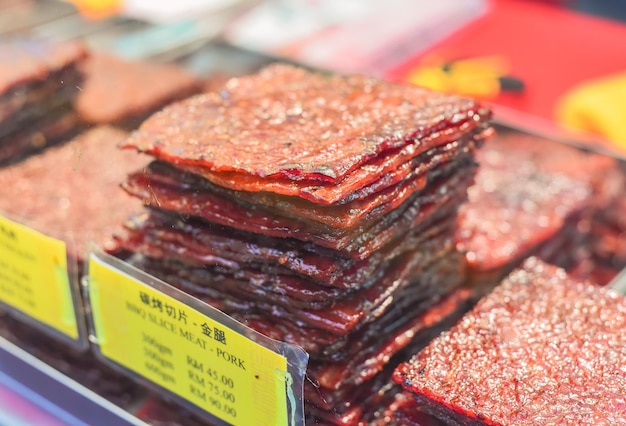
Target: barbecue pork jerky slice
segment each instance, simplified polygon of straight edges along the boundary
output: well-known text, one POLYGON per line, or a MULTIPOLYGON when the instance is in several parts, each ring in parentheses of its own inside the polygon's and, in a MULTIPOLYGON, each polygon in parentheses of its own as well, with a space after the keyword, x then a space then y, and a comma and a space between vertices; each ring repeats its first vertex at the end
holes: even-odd
POLYGON ((414 394, 426 411, 444 421, 450 419, 459 423, 477 425, 542 425, 549 424, 576 425, 623 424, 626 417, 626 375, 624 369, 626 358, 626 298, 616 292, 573 280, 562 270, 531 257, 521 269, 515 271, 489 295, 485 297, 453 328, 436 339, 407 363, 400 365, 394 374, 395 381, 414 394))
MULTIPOLYGON (((15 94, 19 90, 35 82, 43 82, 53 74, 65 68, 72 67, 87 57, 88 53, 85 45, 81 42, 74 41, 62 42, 22 37, 6 38, 0 42, 0 94, 15 94)), ((0 121, 5 120, 7 112, 12 113, 15 109, 6 110, 0 110, 0 121)))
POLYGON ((604 171, 613 167, 613 160, 603 156, 586 153, 574 148, 541 138, 512 132, 489 140, 477 154, 477 159, 480 164, 475 183, 468 191, 469 201, 459 210, 459 230, 457 234, 460 251, 467 253, 466 259, 471 268, 478 271, 494 270, 521 259, 533 250, 556 235, 564 226, 567 218, 590 206, 594 196, 594 188, 604 171))
MULTIPOLYGON (((364 383, 378 374, 394 355, 410 345, 419 333, 430 336, 421 341, 419 349, 423 347, 442 330, 438 330, 429 335, 427 331, 445 318, 460 310, 467 309, 470 290, 466 289, 454 289, 460 286, 461 279, 452 279, 449 284, 437 277, 437 284, 446 284, 445 288, 453 288, 448 294, 440 295, 435 295, 418 310, 404 312, 409 317, 403 326, 390 330, 381 329, 378 336, 369 335, 370 337, 365 344, 358 344, 362 333, 350 336, 350 340, 354 343, 356 347, 349 346, 343 361, 335 362, 312 360, 306 373, 320 388, 329 391, 334 391, 347 387, 364 383)), ((332 402, 328 397, 323 398, 328 402, 340 403, 344 395, 338 394, 332 402)))
MULTIPOLYGON (((241 192, 223 191, 213 185, 208 186, 206 180, 196 181, 195 176, 181 172, 163 162, 154 162, 146 169, 130 175, 123 186, 129 193, 143 199, 145 204, 153 207, 193 214, 216 223, 227 224, 228 215, 219 213, 223 210, 241 210, 243 214, 259 216, 264 213, 274 218, 273 223, 283 222, 283 228, 303 229, 310 233, 335 235, 340 237, 367 228, 384 216, 391 217, 395 209, 402 206, 404 201, 415 200, 422 194, 432 196, 435 192, 432 186, 437 184, 440 177, 449 177, 474 163, 471 157, 463 156, 456 161, 441 165, 426 176, 419 175, 386 189, 363 200, 358 200, 342 206, 327 207, 320 211, 307 211, 307 206, 290 206, 290 200, 285 200, 281 208, 263 203, 249 202, 241 192), (317 213, 318 219, 311 219, 317 213), (188 210, 193 209, 193 213, 188 210)), ((265 223, 269 221, 258 217, 255 222, 265 223)))
MULTIPOLYGON (((199 284, 186 289, 195 293, 202 293, 206 288, 213 289, 225 287, 227 291, 246 292, 260 300, 272 301, 297 308, 320 309, 333 306, 341 298, 348 297, 358 291, 373 285, 385 273, 393 259, 386 260, 369 274, 367 278, 357 286, 350 283, 341 288, 325 286, 297 275, 281 273, 270 268, 264 268, 258 265, 244 265, 238 268, 231 269, 222 265, 210 266, 202 262, 190 261, 184 255, 179 254, 175 247, 171 250, 154 246, 134 246, 138 252, 155 259, 168 260, 175 260, 186 267, 193 268, 194 281, 199 284)), ((425 265, 432 263, 440 253, 448 249, 453 245, 452 240, 449 236, 442 236, 431 241, 418 251, 409 251, 409 255, 425 265)), ((398 256, 404 256, 408 252, 404 252, 398 256)))
POLYGON ((76 109, 79 116, 85 122, 97 124, 131 124, 146 117, 151 113, 174 101, 179 100, 200 92, 202 82, 177 65, 143 61, 128 61, 106 53, 94 53, 81 65, 86 78, 76 102, 76 109))
MULTIPOLYGON (((363 260, 341 258, 331 250, 318 248, 314 251, 308 250, 295 240, 267 237, 210 224, 193 218, 183 219, 176 215, 154 210, 142 215, 127 223, 125 235, 117 239, 118 246, 129 252, 145 254, 152 257, 176 259, 191 266, 201 265, 206 268, 217 267, 235 276, 248 267, 270 276, 261 281, 257 278, 250 279, 256 283, 273 282, 272 276, 294 275, 294 282, 302 282, 302 295, 308 302, 328 300, 329 287, 346 289, 357 288, 369 281, 386 262, 408 251, 421 255, 426 259, 433 258, 439 250, 446 246, 455 225, 454 219, 445 217, 437 221, 428 220, 423 224, 408 231, 403 238, 397 239, 363 260), (307 283, 298 277, 313 281, 307 283)), ((288 285, 279 289, 285 291, 292 286, 288 285)))
MULTIPOLYGON (((426 157, 431 152, 438 149, 443 151, 452 144, 457 143, 456 149, 460 151, 469 151, 460 147, 462 145, 473 148, 475 143, 481 143, 483 139, 491 134, 491 130, 484 122, 479 128, 466 132, 462 130, 454 134, 436 135, 435 140, 427 139, 423 141, 422 151, 416 152, 413 146, 403 149, 392 149, 362 164, 342 181, 335 183, 325 183, 301 181, 277 182, 268 182, 268 188, 263 189, 264 178, 259 178, 254 183, 250 178, 240 189, 253 194, 257 192, 272 193, 283 195, 318 205, 322 208, 329 205, 344 204, 385 188, 396 182, 416 175, 413 168, 421 162, 415 157, 426 157)), ((234 184, 228 180, 234 178, 231 173, 225 176, 208 173, 205 168, 190 164, 176 164, 179 168, 201 176, 219 186, 232 189, 234 184)))
POLYGON ((0 169, 0 185, 3 189, 0 199, 0 212, 19 220, 50 236, 61 239, 72 238, 75 248, 75 255, 80 261, 86 253, 89 242, 94 242, 104 248, 111 247, 113 234, 121 232, 123 223, 142 206, 118 187, 119 183, 129 171, 139 168, 147 159, 142 156, 118 149, 116 145, 127 133, 108 127, 96 127, 65 143, 50 148, 38 155, 0 169))
MULTIPOLYGON (((370 341, 367 346, 373 348, 365 353, 351 351, 354 355, 348 357, 349 362, 337 363, 325 363, 331 368, 338 370, 348 369, 347 373, 331 388, 323 387, 316 377, 315 365, 325 365, 315 361, 309 364, 307 371, 307 380, 305 384, 306 412, 315 417, 320 417, 331 424, 374 424, 375 419, 382 417, 400 388, 391 381, 391 376, 396 365, 408 359, 404 351, 415 351, 424 347, 435 336, 452 325, 468 307, 467 301, 470 294, 469 289, 457 289, 438 301, 433 301, 432 306, 420 314, 410 315, 410 320, 401 327, 388 333, 379 334, 376 340, 370 341), (352 356, 360 358, 357 362, 350 360, 352 356), (373 394, 375 399, 370 399, 373 394)), ((351 339, 357 341, 358 335, 351 339)))
MULTIPOLYGON (((280 194, 302 196, 299 189, 308 182, 335 186, 363 164, 390 151, 405 148, 407 160, 427 150, 422 141, 434 135, 445 135, 437 145, 443 145, 480 126, 490 114, 473 101, 435 93, 419 88, 388 83, 360 76, 326 76, 283 65, 267 67, 257 75, 231 80, 222 92, 203 95, 175 104, 152 116, 129 138, 126 145, 175 164, 192 166, 206 178, 221 186, 237 190, 276 192, 280 194), (246 90, 253 84, 269 85, 275 90, 246 90)), ((313 202, 328 204, 343 199, 348 194, 338 194, 332 198, 311 197, 313 202)), ((378 179, 378 174, 363 179, 363 186, 378 179)))
POLYGON ((433 149, 407 163, 403 164, 393 172, 382 174, 378 181, 350 196, 340 204, 328 205, 315 204, 296 197, 282 196, 266 192, 253 193, 229 190, 212 184, 198 175, 180 170, 167 163, 156 161, 139 175, 135 173, 128 180, 153 188, 161 186, 179 190, 182 196, 192 193, 198 203, 199 194, 205 191, 236 202, 244 208, 259 206, 283 216, 301 220, 314 224, 319 223, 335 229, 349 229, 355 227, 358 223, 374 219, 398 206, 417 191, 421 191, 440 174, 464 161, 469 162, 473 156, 473 143, 461 140, 433 149))
POLYGON ((472 181, 475 167, 472 163, 455 171, 451 177, 441 176, 423 193, 417 193, 397 208, 372 223, 366 223, 350 231, 337 230, 319 225, 314 226, 291 218, 281 217, 265 209, 254 206, 245 209, 233 200, 221 198, 209 192, 195 193, 191 191, 183 197, 178 190, 161 185, 155 186, 145 181, 142 173, 134 174, 123 185, 124 189, 131 194, 143 200, 146 205, 180 214, 199 217, 208 221, 240 230, 274 237, 298 239, 338 251, 338 255, 358 259, 365 259, 374 252, 405 233, 409 228, 417 226, 430 218, 455 215, 459 204, 467 198, 466 189, 472 181))

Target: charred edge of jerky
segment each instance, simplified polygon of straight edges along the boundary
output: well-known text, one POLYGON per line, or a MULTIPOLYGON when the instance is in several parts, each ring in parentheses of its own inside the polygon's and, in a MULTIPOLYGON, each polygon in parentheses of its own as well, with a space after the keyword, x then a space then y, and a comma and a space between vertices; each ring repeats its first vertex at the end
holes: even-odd
POLYGON ((190 222, 178 226, 181 222, 172 216, 163 215, 155 211, 150 218, 161 222, 153 225, 160 228, 152 228, 145 222, 129 230, 125 239, 119 242, 119 246, 131 251, 147 254, 153 257, 168 257, 194 267, 202 265, 209 274, 215 269, 215 273, 231 274, 235 277, 242 272, 244 267, 266 274, 281 276, 285 274, 294 275, 293 279, 310 288, 306 300, 315 300, 312 292, 317 284, 323 286, 320 290, 324 293, 323 300, 332 291, 339 292, 326 287, 350 289, 367 285, 378 273, 386 262, 408 251, 415 250, 437 253, 436 246, 445 247, 447 236, 451 235, 455 224, 449 219, 432 220, 412 229, 406 236, 376 252, 364 261, 349 261, 333 256, 323 256, 308 252, 281 248, 281 240, 274 241, 252 235, 243 236, 249 240, 235 238, 227 232, 223 234, 213 227, 200 226, 192 228, 190 222), (223 241, 205 237, 215 235, 216 231, 223 241), (324 278, 319 272, 333 271, 324 278))
POLYGON ((34 154, 48 147, 70 139, 78 134, 82 130, 78 125, 78 119, 69 106, 58 113, 50 117, 45 118, 36 123, 31 123, 28 129, 15 132, 3 138, 0 142, 0 167, 8 166, 20 162, 32 154, 34 154))
MULTIPOLYGON (((445 295, 435 296, 430 301, 431 305, 411 313, 409 321, 403 324, 399 317, 387 327, 377 327, 377 331, 384 337, 381 342, 380 336, 376 340, 370 331, 370 338, 363 341, 359 335, 351 336, 351 342, 360 343, 359 348, 352 348, 351 352, 344 362, 332 363, 319 363, 314 360, 309 364, 308 375, 320 384, 319 390, 325 390, 325 400, 329 399, 327 391, 335 395, 334 404, 345 398, 345 392, 336 392, 343 388, 349 391, 350 387, 362 384, 389 366, 392 369, 386 372, 390 378, 392 370, 400 363, 407 360, 412 354, 416 353, 424 347, 442 331, 453 325, 470 307, 470 291, 466 289, 458 289, 461 282, 460 278, 456 284, 452 283, 445 286, 452 290, 445 295)), ((406 316, 408 306, 403 307, 406 316)))
MULTIPOLYGON (((379 220, 359 228, 356 234, 345 234, 341 237, 329 234, 322 234, 316 229, 306 230, 303 223, 293 224, 286 228, 287 219, 281 219, 279 223, 273 216, 263 215, 257 225, 251 226, 247 224, 251 218, 250 215, 254 210, 248 212, 245 220, 234 220, 231 213, 241 210, 233 206, 220 214, 206 210, 199 210, 185 202, 182 206, 179 198, 175 198, 172 193, 169 201, 164 198, 162 193, 156 202, 150 201, 154 196, 155 187, 138 191, 137 186, 131 187, 128 181, 124 187, 130 194, 142 199, 149 204, 153 204, 160 209, 196 216, 209 222, 216 222, 222 225, 233 227, 245 231, 259 233, 270 236, 295 238, 306 242, 305 249, 315 251, 314 246, 318 245, 340 251, 336 254, 357 259, 364 259, 378 249, 397 238, 405 231, 405 227, 416 226, 415 219, 424 220, 422 209, 418 206, 425 203, 424 195, 421 199, 417 194, 398 208, 393 210, 379 220), (276 222, 270 226, 265 225, 263 221, 276 222)), ((450 177, 440 177, 427 192, 427 196, 433 198, 441 198, 440 203, 444 200, 448 201, 453 196, 451 184, 457 189, 454 198, 459 205, 467 196, 465 188, 473 177, 475 166, 471 164, 463 168, 463 172, 457 171, 457 175, 450 177)))
POLYGON ((50 79, 34 83, 27 87, 21 88, 0 97, 0 140, 11 135, 11 133, 20 131, 31 122, 44 119, 49 114, 56 114, 58 109, 67 109, 66 113, 72 111, 72 102, 79 92, 78 87, 82 84, 83 76, 76 68, 65 68, 51 74, 50 79))
MULTIPOLYGON (((427 183, 435 180, 438 175, 445 173, 441 168, 446 167, 450 168, 449 164, 466 161, 470 158, 466 147, 448 151, 432 150, 404 165, 408 175, 398 180, 391 180, 390 174, 383 175, 379 181, 368 187, 374 191, 361 197, 356 193, 349 197, 354 200, 344 200, 345 205, 317 205, 298 198, 267 193, 249 193, 221 188, 194 174, 182 171, 166 163, 155 161, 143 173, 143 178, 152 186, 164 185, 172 189, 177 188, 182 193, 188 192, 197 197, 200 192, 208 192, 238 204, 247 209, 258 208, 270 212, 276 212, 285 217, 311 223, 317 223, 321 226, 327 226, 327 232, 337 229, 350 229, 367 220, 372 220, 376 217, 370 212, 375 209, 380 214, 399 204, 412 195, 409 189, 413 187, 420 192, 424 190, 417 182, 427 183), (386 182, 382 187, 380 182, 386 182)), ((459 142, 448 144, 458 147, 459 142)))

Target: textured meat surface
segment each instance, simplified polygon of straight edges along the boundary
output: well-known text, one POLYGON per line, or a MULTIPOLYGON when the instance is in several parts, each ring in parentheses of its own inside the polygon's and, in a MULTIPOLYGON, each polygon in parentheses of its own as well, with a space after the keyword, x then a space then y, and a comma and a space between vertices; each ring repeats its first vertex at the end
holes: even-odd
POLYGON ((459 210, 459 230, 457 234, 459 250, 467 253, 466 258, 469 265, 478 271, 498 268, 522 258, 530 251, 554 236, 562 228, 567 217, 589 205, 592 200, 594 181, 602 170, 612 165, 612 160, 602 156, 586 154, 577 149, 532 136, 513 133, 490 139, 476 155, 480 166, 474 184, 468 191, 469 201, 459 210))
MULTIPOLYGON (((413 342, 420 333, 424 333, 435 326, 446 318, 465 307, 469 294, 469 289, 458 289, 440 299, 436 297, 429 301, 429 306, 419 315, 414 316, 401 327, 393 330, 385 330, 378 335, 375 341, 360 342, 362 335, 351 336, 350 354, 345 361, 333 363, 329 362, 323 363, 312 361, 309 365, 307 372, 308 376, 318 382, 321 388, 337 390, 347 386, 359 385, 369 380, 379 373, 394 355, 413 342)), ((448 285, 445 278, 437 277, 440 279, 434 285, 456 287, 459 283, 450 278, 453 285, 448 285)), ((425 345, 428 339, 422 339, 421 343, 425 345)))
POLYGON ((294 240, 264 237, 204 223, 190 218, 186 220, 176 216, 152 210, 150 214, 136 217, 127 224, 125 238, 120 238, 120 245, 129 252, 143 253, 154 258, 170 258, 192 266, 202 265, 208 272, 213 268, 219 268, 221 275, 230 274, 240 277, 244 275, 244 268, 258 269, 269 276, 262 281, 256 277, 251 280, 260 284, 268 281, 273 287, 276 281, 270 277, 291 276, 292 286, 279 286, 281 291, 289 292, 288 288, 299 288, 303 300, 333 303, 328 296, 331 287, 346 289, 361 287, 377 276, 390 260, 408 251, 413 251, 415 256, 423 255, 422 263, 429 263, 438 252, 450 244, 453 220, 445 219, 437 223, 430 223, 427 228, 412 230, 392 244, 386 246, 362 261, 342 258, 328 250, 310 251, 294 240))
POLYGON ((128 185, 150 186, 155 195, 156 201, 160 200, 154 188, 167 188, 171 190, 178 190, 181 198, 192 196, 196 199, 196 203, 200 202, 203 192, 211 194, 236 202, 244 209, 263 208, 273 211, 280 215, 341 229, 352 229, 359 223, 372 220, 397 207, 416 192, 423 190, 426 185, 438 176, 472 161, 468 151, 473 153, 473 147, 463 143, 455 142, 438 149, 431 150, 426 154, 418 157, 396 169, 393 173, 383 173, 379 180, 371 185, 363 188, 339 204, 327 205, 316 204, 296 197, 282 196, 266 192, 253 193, 229 190, 215 185, 193 173, 186 172, 166 163, 154 161, 148 169, 130 177, 128 185))
POLYGON ((200 91, 200 81, 176 65, 145 62, 133 62, 124 60, 105 53, 94 53, 83 65, 86 78, 76 102, 76 108, 80 118, 87 122, 101 124, 110 124, 117 123, 135 118, 141 118, 171 102, 182 99, 200 91))
MULTIPOLYGON (((230 80, 221 92, 201 95, 170 106, 149 118, 125 145, 174 163, 191 166, 212 182, 228 188, 253 191, 266 191, 300 196, 299 189, 304 183, 338 184, 357 168, 387 151, 400 150, 407 161, 425 151, 429 145, 435 146, 454 141, 466 132, 479 128, 489 114, 472 101, 433 93, 423 89, 393 84, 358 76, 326 76, 283 65, 274 65, 255 75, 230 80)), ((325 204, 331 203, 334 199, 313 197, 312 201, 325 204)), ((378 178, 378 173, 361 180, 363 185, 378 178)), ((335 194, 335 201, 345 198, 345 194, 335 194)))
POLYGON ((141 198, 145 205, 185 215, 196 216, 211 222, 243 231, 257 233, 273 237, 296 239, 339 251, 340 256, 364 259, 393 240, 405 234, 411 227, 415 228, 435 218, 439 218, 455 214, 460 203, 466 199, 466 189, 474 176, 474 166, 465 165, 451 176, 437 179, 421 193, 415 193, 400 206, 382 217, 359 225, 353 229, 344 230, 298 220, 288 217, 282 217, 276 213, 256 206, 244 209, 236 200, 223 197, 208 191, 196 191, 188 187, 183 193, 178 186, 163 185, 149 179, 150 175, 141 172, 132 174, 123 185, 124 189, 134 196, 141 198))
POLYGON ((395 380, 430 404, 462 417, 470 424, 525 425, 611 425, 624 424, 626 417, 626 371, 626 298, 615 292, 572 280, 561 270, 532 258, 525 262, 524 267, 514 272, 488 296, 484 298, 451 330, 443 334, 408 362, 399 366, 394 375, 395 380))
POLYGON ((85 254, 88 243, 92 241, 106 249, 113 233, 118 231, 125 220, 142 206, 119 188, 119 183, 130 170, 135 170, 147 161, 144 157, 117 149, 117 145, 127 134, 109 127, 99 127, 88 131, 61 145, 50 148, 40 155, 34 156, 0 170, 0 185, 3 189, 0 199, 0 212, 21 221, 48 235, 58 238, 73 240, 78 258, 85 254))
POLYGON ((0 95, 23 84, 35 81, 43 81, 52 73, 68 66, 73 65, 87 56, 86 46, 79 42, 56 42, 49 40, 43 40, 20 38, 11 38, 3 40, 0 44, 0 95))

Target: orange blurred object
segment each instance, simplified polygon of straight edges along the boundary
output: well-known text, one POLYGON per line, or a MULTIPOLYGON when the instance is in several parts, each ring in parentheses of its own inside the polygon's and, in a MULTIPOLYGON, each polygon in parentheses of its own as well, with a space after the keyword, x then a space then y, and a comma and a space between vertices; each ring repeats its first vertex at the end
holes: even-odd
POLYGON ((87 18, 92 19, 103 19, 117 14, 122 8, 123 4, 123 0, 66 0, 75 5, 80 13, 87 18))

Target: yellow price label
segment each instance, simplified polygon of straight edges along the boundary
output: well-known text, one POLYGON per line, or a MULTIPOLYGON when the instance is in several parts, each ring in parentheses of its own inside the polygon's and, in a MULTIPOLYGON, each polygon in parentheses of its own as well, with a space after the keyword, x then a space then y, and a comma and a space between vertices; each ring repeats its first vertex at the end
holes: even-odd
POLYGON ((102 355, 203 409, 229 424, 238 425, 288 425, 287 392, 288 380, 287 359, 195 309, 123 272, 92 254, 89 260, 89 293, 96 339, 102 355))
POLYGON ((18 223, 0 216, 0 301, 33 319, 75 340, 80 338, 68 272, 66 244, 62 241, 54 239, 18 223))

